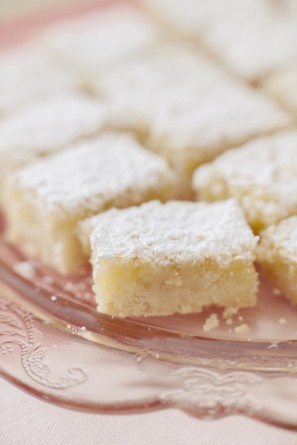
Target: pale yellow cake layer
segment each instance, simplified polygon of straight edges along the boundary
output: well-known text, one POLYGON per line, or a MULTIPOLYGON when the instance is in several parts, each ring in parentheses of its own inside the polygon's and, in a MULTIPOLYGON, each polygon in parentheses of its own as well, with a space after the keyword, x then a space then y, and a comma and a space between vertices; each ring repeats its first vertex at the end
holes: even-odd
POLYGON ((257 278, 253 263, 255 248, 257 241, 245 221, 242 212, 236 203, 232 201, 210 204, 173 201, 165 204, 156 201, 123 210, 112 210, 94 218, 90 241, 91 247, 94 285, 99 311, 118 316, 167 315, 174 313, 184 313, 199 312, 204 308, 211 305, 234 308, 254 306, 256 302, 257 278))
POLYGON ((63 274, 77 271, 80 265, 86 261, 76 231, 77 225, 80 220, 113 207, 125 207, 156 198, 166 200, 174 197, 176 192, 174 174, 163 159, 147 151, 129 135, 107 133, 93 140, 82 142, 62 152, 40 160, 20 170, 5 181, 3 189, 3 206, 8 224, 6 236, 9 241, 23 248, 25 252, 51 266, 63 274))
POLYGON ((297 8, 295 0, 226 0, 222 1, 212 0, 141 0, 156 19, 168 26, 180 35, 191 39, 196 43, 201 44, 207 48, 210 54, 218 59, 228 68, 240 76, 251 82, 256 81, 286 63, 297 57, 297 8))
POLYGON ((5 115, 19 110, 37 101, 51 96, 78 89, 82 87, 82 83, 78 75, 63 64, 60 63, 32 42, 13 49, 5 50, 1 51, 0 58, 0 115, 5 115))
POLYGON ((255 232, 259 231, 292 215, 297 214, 297 131, 292 131, 258 139, 243 146, 225 153, 212 162, 197 169, 193 178, 193 186, 197 198, 206 201, 217 201, 232 197, 236 199, 243 209, 249 223, 255 232))
POLYGON ((263 85, 264 89, 276 99, 285 107, 297 117, 297 62, 296 62, 284 67, 273 74, 263 81, 263 85))
POLYGON ((200 312, 207 307, 214 305, 218 307, 250 307, 256 304, 257 278, 253 265, 247 262, 234 261, 229 268, 219 268, 217 264, 212 262, 193 265, 192 262, 164 267, 154 267, 150 264, 137 261, 124 262, 119 259, 111 259, 98 261, 98 271, 94 278, 94 289, 97 296, 98 311, 112 315, 122 316, 158 316, 179 313, 183 314, 200 312))
POLYGON ((178 44, 164 44, 133 59, 122 65, 120 70, 114 70, 107 76, 98 77, 97 88, 98 94, 105 97, 109 112, 109 120, 116 128, 133 130, 145 139, 149 147, 166 158, 175 168, 188 189, 193 170, 200 164, 208 162, 227 149, 245 142, 256 136, 270 133, 289 125, 291 118, 272 101, 259 92, 248 87, 225 73, 188 45, 178 44))
POLYGON ((272 283, 283 292, 286 297, 293 302, 297 304, 297 217, 293 216, 277 225, 269 227, 267 230, 261 233, 261 241, 257 248, 257 260, 261 267, 261 269, 272 283))

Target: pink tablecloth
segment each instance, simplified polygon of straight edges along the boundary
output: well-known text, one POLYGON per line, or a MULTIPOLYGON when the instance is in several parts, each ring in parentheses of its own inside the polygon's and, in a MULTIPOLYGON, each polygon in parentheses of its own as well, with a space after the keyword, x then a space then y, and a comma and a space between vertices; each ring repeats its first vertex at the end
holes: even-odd
POLYGON ((178 411, 170 410, 141 415, 115 416, 93 415, 70 411, 50 405, 31 397, 4 381, 0 378, 0 445, 124 445, 146 445, 150 444, 163 445, 285 445, 297 444, 297 434, 270 427, 243 417, 232 417, 218 421, 199 421, 178 411))

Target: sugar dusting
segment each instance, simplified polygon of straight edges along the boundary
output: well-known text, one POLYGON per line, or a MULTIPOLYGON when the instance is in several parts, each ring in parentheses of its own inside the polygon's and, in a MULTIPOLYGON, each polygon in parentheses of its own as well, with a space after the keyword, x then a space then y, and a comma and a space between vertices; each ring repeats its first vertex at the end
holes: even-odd
POLYGON ((1 51, 0 60, 1 71, 0 74, 0 115, 17 111, 22 107, 26 106, 32 102, 54 95, 58 95, 67 91, 71 91, 81 86, 81 82, 78 75, 67 67, 57 61, 44 51, 37 45, 26 43, 12 50, 1 51))
POLYGON ((163 34, 162 29, 158 27, 145 15, 139 10, 126 4, 122 5, 111 6, 105 10, 78 18, 52 26, 43 33, 41 40, 50 51, 66 60, 87 77, 91 77, 96 78, 101 76, 103 71, 112 69, 124 60, 137 52, 144 51, 148 46, 156 44, 163 34))
POLYGON ((4 120, 0 124, 0 131, 1 135, 0 144, 0 172, 4 174, 10 170, 23 165, 43 155, 52 153, 84 137, 91 136, 102 130, 106 123, 106 112, 104 106, 97 101, 77 93, 64 93, 57 97, 53 97, 36 103, 4 120))
POLYGON ((166 156, 175 156, 177 151, 181 151, 179 158, 186 156, 199 161, 208 161, 225 148, 241 142, 253 136, 283 127, 291 121, 286 113, 258 92, 229 77, 217 67, 186 45, 161 45, 153 50, 129 61, 121 66, 121 70, 114 70, 107 76, 98 80, 97 90, 106 97, 110 112, 110 118, 115 125, 121 128, 132 128, 140 131, 144 126, 150 133, 149 142, 157 152, 163 150, 166 156))
POLYGON ((198 195, 205 193, 213 199, 222 199, 220 190, 215 189, 216 185, 221 184, 224 196, 235 197, 241 204, 251 223, 260 222, 265 226, 276 222, 296 212, 297 206, 297 131, 290 131, 260 138, 241 147, 230 151, 222 155, 213 162, 197 169, 193 178, 193 185, 198 195))
POLYGON ((203 43, 216 55, 235 72, 250 80, 261 77, 289 60, 296 59, 297 54, 296 43, 297 39, 296 16, 296 1, 270 0, 265 1, 253 0, 225 0, 221 2, 214 0, 203 1, 199 0, 144 0, 150 10, 176 30, 186 36, 203 43))
POLYGON ((122 210, 113 209, 93 219, 93 232, 91 236, 91 243, 93 255, 93 265, 95 269, 101 259, 120 257, 123 261, 127 260, 142 261, 157 265, 164 265, 172 263, 185 262, 214 261, 221 267, 225 267, 237 261, 253 261, 257 240, 246 223, 241 210, 233 199, 212 204, 172 201, 165 204, 155 201, 140 206, 122 210))
POLYGON ((15 181, 29 199, 33 200, 36 206, 42 211, 46 210, 50 214, 56 211, 57 217, 73 217, 99 212, 111 206, 120 207, 125 207, 129 204, 141 202, 150 192, 157 194, 160 189, 165 188, 172 189, 172 195, 175 181, 174 175, 165 160, 146 150, 131 136, 124 134, 106 133, 96 138, 80 143, 63 152, 36 162, 16 174, 15 181))

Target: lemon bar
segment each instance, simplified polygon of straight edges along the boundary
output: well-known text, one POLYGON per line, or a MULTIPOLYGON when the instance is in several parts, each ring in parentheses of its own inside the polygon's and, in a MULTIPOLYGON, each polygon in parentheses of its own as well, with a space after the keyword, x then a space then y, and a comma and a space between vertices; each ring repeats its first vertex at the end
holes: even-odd
POLYGON ((288 299, 295 303, 297 303, 297 244, 297 217, 293 216, 281 222, 277 225, 271 226, 261 233, 261 240, 256 252, 257 258, 262 270, 276 287, 281 290, 288 299))
POLYGON ((291 60, 297 57, 297 13, 296 2, 291 0, 229 0, 222 2, 215 0, 143 0, 147 7, 157 18, 180 34, 206 46, 213 56, 215 56, 233 71, 249 81, 255 81, 291 60))
POLYGON ((246 223, 242 211, 234 201, 229 200, 225 202, 211 204, 180 201, 172 201, 165 204, 155 201, 123 210, 113 209, 97 217, 95 227, 91 234, 90 241, 92 252, 93 279, 99 311, 113 315, 130 316, 168 315, 174 313, 185 313, 200 312, 203 308, 213 305, 224 307, 251 307, 256 303, 257 277, 253 263, 257 240, 246 223))
POLYGON ((46 155, 65 147, 70 144, 80 139, 94 135, 103 129, 106 123, 106 111, 103 105, 97 101, 77 93, 68 93, 41 101, 27 108, 4 119, 0 123, 0 176, 1 180, 10 172, 32 161, 36 158, 46 155))
POLYGON ((164 33, 147 17, 142 12, 136 8, 128 5, 118 5, 98 12, 75 19, 64 21, 51 27, 41 35, 41 41, 45 47, 53 54, 57 56, 88 78, 94 78, 100 71, 112 68, 126 58, 131 56, 136 52, 145 50, 145 48, 156 43, 164 33))
POLYGON ((32 43, 20 46, 14 49, 2 51, 0 57, 0 115, 6 115, 43 98, 50 97, 54 94, 59 94, 65 91, 70 91, 80 88, 82 85, 81 81, 75 73, 65 66, 55 60, 32 43))
POLYGON ((279 102, 296 116, 297 116, 297 62, 284 67, 276 72, 272 74, 266 79, 264 80, 263 85, 265 90, 279 101, 279 102))
POLYGON ((228 148, 244 142, 255 136, 272 132, 289 124, 291 118, 267 98, 227 75, 188 46, 164 44, 122 65, 120 70, 115 70, 107 76, 99 77, 97 85, 98 91, 105 96, 109 113, 109 119, 115 127, 136 131, 140 137, 145 138, 151 148, 169 160, 179 173, 186 190, 190 183, 192 171, 199 165, 209 161, 228 148))
POLYGON ((267 137, 260 138, 241 147, 230 151, 220 156, 216 160, 197 169, 193 178, 193 187, 196 192, 197 198, 206 201, 223 200, 230 197, 234 198, 240 203, 251 226, 256 232, 268 226, 297 213, 297 131, 291 131, 267 137))
POLYGON ((40 160, 18 171, 5 181, 3 205, 8 224, 7 237, 9 241, 21 246, 30 255, 39 259, 62 273, 69 273, 77 270, 85 260, 76 231, 76 227, 79 220, 113 207, 125 207, 155 198, 163 200, 173 198, 175 191, 174 176, 165 160, 147 151, 129 135, 119 135, 111 133, 104 134, 95 139, 79 143, 61 152, 40 160))

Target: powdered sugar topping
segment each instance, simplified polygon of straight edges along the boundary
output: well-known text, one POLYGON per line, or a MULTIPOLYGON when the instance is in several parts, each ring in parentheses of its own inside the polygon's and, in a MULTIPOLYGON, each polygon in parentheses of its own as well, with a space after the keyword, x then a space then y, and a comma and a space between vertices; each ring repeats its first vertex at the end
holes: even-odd
POLYGON ((94 218, 92 224, 94 228, 91 237, 91 244, 93 255, 93 264, 97 264, 100 259, 120 257, 122 261, 136 260, 140 262, 149 262, 155 265, 164 265, 169 263, 214 261, 223 267, 237 260, 253 261, 257 239, 253 235, 246 223, 241 210, 233 200, 211 204, 174 201, 165 204, 155 201, 125 210, 111 210, 94 218))
POLYGON ((106 120, 106 112, 104 106, 97 101, 86 97, 77 93, 65 94, 42 101, 4 120, 0 124, 0 171, 4 173, 10 169, 23 165, 36 157, 52 152, 61 148, 84 137, 93 135, 99 132, 105 126, 106 120))
POLYGON ((76 73, 70 70, 66 67, 52 58, 38 47, 31 44, 26 44, 12 50, 8 50, 1 52, 0 61, 0 114, 18 110, 23 106, 46 97, 67 91, 71 91, 81 86, 81 82, 76 73))
POLYGON ((264 239, 269 241, 273 244, 274 248, 278 250, 280 254, 284 256, 289 260, 297 264, 297 216, 293 216, 283 221, 276 226, 272 226, 267 229, 264 233, 264 239))
POLYGON ((143 0, 151 10, 176 30, 183 34, 207 45, 213 53, 237 73, 251 80, 260 77, 284 63, 297 57, 297 49, 296 45, 297 37, 297 13, 296 2, 291 0, 225 0, 221 2, 214 0, 143 0))
POLYGON ((57 25, 52 27, 43 34, 42 40, 49 49, 58 55, 62 56, 76 67, 83 71, 85 75, 93 77, 102 70, 111 68, 125 58, 157 42, 160 37, 163 33, 148 18, 134 7, 127 5, 118 5, 99 12, 74 20, 65 21, 57 25))
POLYGON ((87 216, 114 206, 124 207, 130 204, 137 203, 148 197, 150 193, 157 193, 160 188, 164 187, 173 188, 174 177, 165 160, 147 151, 129 135, 124 135, 109 133, 92 140, 80 143, 61 153, 36 162, 19 172, 14 179, 27 198, 33 200, 40 210, 45 211, 49 217, 62 218, 87 216))
POLYGON ((288 199, 294 194, 297 189, 297 132, 293 132, 282 133, 267 137, 260 138, 241 147, 227 152, 211 163, 197 169, 193 180, 194 184, 198 189, 206 183, 211 181, 210 175, 219 175, 227 181, 232 188, 239 187, 257 186, 264 187, 269 191, 288 199))
POLYGON ((258 139, 243 146, 225 153, 210 164, 199 167, 193 176, 193 187, 199 193, 204 191, 211 194, 213 199, 221 199, 221 194, 236 197, 250 215, 254 214, 261 218, 265 225, 272 224, 297 212, 297 131, 292 131, 258 139))
POLYGON ((204 161, 213 158, 216 153, 234 144, 240 143, 255 135, 283 127, 290 122, 290 118, 272 102, 259 93, 231 78, 188 46, 166 44, 125 63, 120 70, 115 70, 107 76, 98 77, 97 88, 100 94, 105 95, 110 113, 110 119, 118 127, 139 130, 145 129, 150 134, 150 142, 157 151, 166 150, 183 150, 184 155, 204 161))

